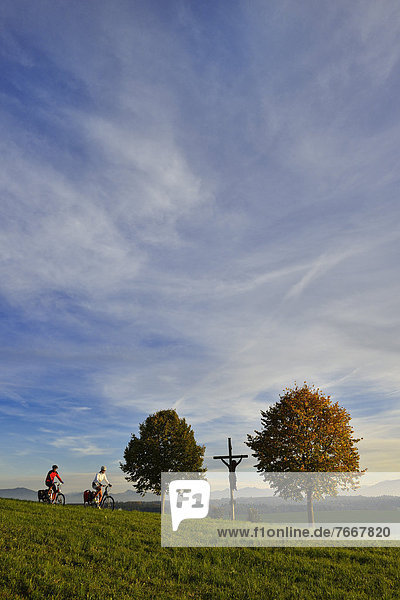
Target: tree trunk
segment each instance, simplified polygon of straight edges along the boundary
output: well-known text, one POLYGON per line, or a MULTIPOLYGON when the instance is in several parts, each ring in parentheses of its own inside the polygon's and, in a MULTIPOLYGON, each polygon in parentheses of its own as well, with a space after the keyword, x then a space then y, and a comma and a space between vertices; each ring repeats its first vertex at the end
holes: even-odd
POLYGON ((314 522, 313 501, 313 494, 312 490, 307 490, 307 501, 308 521, 310 526, 314 526, 314 522))
POLYGON ((165 514, 165 500, 166 492, 163 488, 161 495, 161 513, 162 515, 165 514))
POLYGON ((235 507, 234 496, 233 485, 231 475, 231 473, 229 473, 230 491, 230 514, 231 520, 235 520, 235 507))

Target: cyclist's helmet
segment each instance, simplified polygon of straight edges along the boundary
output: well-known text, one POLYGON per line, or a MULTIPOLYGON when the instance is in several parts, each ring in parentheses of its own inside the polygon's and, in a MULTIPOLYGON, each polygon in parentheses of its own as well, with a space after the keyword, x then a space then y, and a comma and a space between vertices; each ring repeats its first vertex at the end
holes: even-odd
POLYGON ((57 470, 58 469, 58 465, 53 465, 52 468, 53 470, 57 470))
POLYGON ((106 471, 106 466, 101 466, 101 470, 100 468, 101 471, 106 471))

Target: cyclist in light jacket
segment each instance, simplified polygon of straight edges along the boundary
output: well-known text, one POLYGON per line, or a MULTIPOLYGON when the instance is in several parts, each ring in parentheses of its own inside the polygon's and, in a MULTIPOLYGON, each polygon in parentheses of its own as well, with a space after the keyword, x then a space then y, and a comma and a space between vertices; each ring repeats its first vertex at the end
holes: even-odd
POLYGON ((106 474, 106 466, 101 466, 100 471, 96 474, 94 479, 92 483, 92 487, 96 492, 94 499, 100 503, 102 498, 102 489, 101 491, 102 486, 107 485, 112 486, 107 479, 106 474))

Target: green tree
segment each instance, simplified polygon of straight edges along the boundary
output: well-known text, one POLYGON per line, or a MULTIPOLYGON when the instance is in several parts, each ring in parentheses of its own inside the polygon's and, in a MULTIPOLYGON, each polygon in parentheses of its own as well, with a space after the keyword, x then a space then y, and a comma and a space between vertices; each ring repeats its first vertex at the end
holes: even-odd
POLYGON ((338 484, 341 489, 356 488, 359 478, 353 474, 360 472, 359 461, 359 454, 355 445, 363 438, 353 438, 353 429, 350 424, 350 414, 318 389, 304 382, 302 387, 287 388, 277 403, 261 413, 262 431, 255 431, 255 435, 248 435, 247 445, 253 450, 253 456, 257 458, 257 471, 264 474, 264 478, 281 497, 298 501, 306 496, 309 523, 314 524, 313 499, 321 499, 325 494, 336 495, 338 484), (288 472, 299 472, 293 477, 288 472), (327 473, 336 473, 329 477, 327 473), (316 474, 310 477, 309 472, 316 474))
POLYGON ((175 410, 169 409, 159 411, 149 416, 139 427, 139 436, 133 434, 124 452, 124 463, 120 463, 120 467, 126 475, 125 480, 132 482, 137 491, 142 495, 149 491, 161 496, 161 509, 164 513, 165 495, 166 490, 161 487, 161 472, 203 472, 207 469, 202 467, 204 458, 205 447, 197 444, 191 426, 187 424, 185 419, 179 417, 175 410))

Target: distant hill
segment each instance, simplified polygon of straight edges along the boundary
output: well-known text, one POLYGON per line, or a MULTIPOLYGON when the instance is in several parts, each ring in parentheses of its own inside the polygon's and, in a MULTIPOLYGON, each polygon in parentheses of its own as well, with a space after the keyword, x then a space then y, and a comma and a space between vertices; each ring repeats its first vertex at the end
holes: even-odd
POLYGON ((373 485, 367 486, 361 486, 357 493, 361 494, 365 496, 381 496, 385 495, 394 496, 400 496, 400 478, 395 480, 386 480, 373 485))
POLYGON ((20 487, 9 489, 0 489, 0 498, 9 498, 23 500, 37 500, 37 492, 26 488, 20 487))
MULTIPOLYGON (((235 492, 235 498, 248 498, 261 497, 265 498, 268 497, 273 496, 274 491, 268 488, 244 487, 235 492)), ((211 491, 211 498, 216 499, 230 499, 230 491, 228 487, 222 490, 211 491)))
MULTIPOLYGON (((372 497, 387 496, 400 496, 400 479, 396 480, 386 480, 370 486, 361 486, 355 494, 359 495, 372 497)), ((159 497, 149 493, 142 497, 132 489, 129 489, 121 493, 115 493, 111 490, 112 495, 117 503, 134 502, 155 502, 159 501, 159 497)), ((248 487, 244 487, 235 492, 235 499, 239 501, 245 499, 249 499, 259 500, 273 496, 273 490, 264 488, 248 487)), ((37 501, 37 491, 22 487, 7 489, 0 489, 0 498, 9 498, 23 500, 37 501)), ((63 489, 68 504, 83 504, 83 492, 76 492, 68 493, 63 489)), ((229 488, 221 490, 216 490, 211 492, 211 498, 214 500, 229 500, 229 488)), ((347 495, 346 492, 340 491, 340 495, 347 495)), ((354 496, 354 492, 349 493, 349 495, 354 496)))
POLYGON ((160 501, 160 497, 150 493, 146 493, 143 497, 132 489, 129 489, 122 493, 117 493, 111 492, 114 498, 118 502, 129 502, 133 501, 140 502, 149 502, 160 501))
MULTIPOLYGON (((388 496, 400 496, 400 479, 394 480, 387 480, 368 486, 362 485, 355 491, 348 491, 348 492, 340 490, 338 494, 353 496, 357 495, 373 497, 388 496)), ((244 487, 235 492, 235 499, 241 499, 246 498, 250 499, 263 498, 267 498, 274 495, 274 490, 266 488, 248 487, 244 487)), ((211 492, 211 498, 216 500, 229 499, 230 496, 229 487, 222 490, 216 490, 211 492)))

